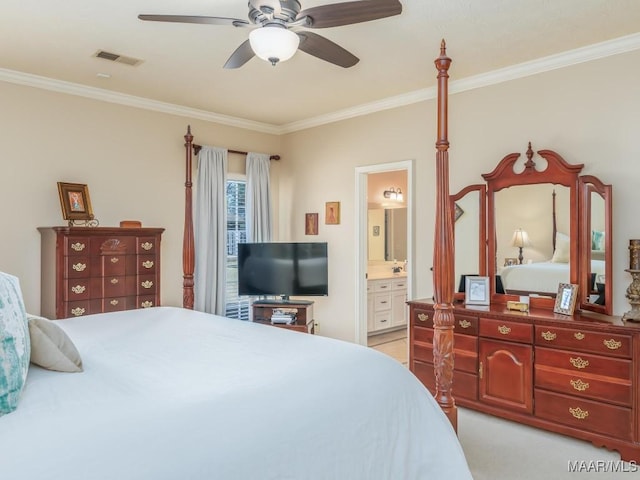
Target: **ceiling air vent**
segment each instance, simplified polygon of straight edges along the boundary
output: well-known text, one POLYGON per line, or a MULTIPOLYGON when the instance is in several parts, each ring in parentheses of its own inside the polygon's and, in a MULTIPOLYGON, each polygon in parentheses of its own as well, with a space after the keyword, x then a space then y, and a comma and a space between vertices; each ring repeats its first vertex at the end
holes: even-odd
POLYGON ((132 66, 136 66, 143 62, 142 60, 131 57, 124 56, 101 50, 98 50, 94 55, 95 57, 115 62, 117 63, 121 63, 132 66))

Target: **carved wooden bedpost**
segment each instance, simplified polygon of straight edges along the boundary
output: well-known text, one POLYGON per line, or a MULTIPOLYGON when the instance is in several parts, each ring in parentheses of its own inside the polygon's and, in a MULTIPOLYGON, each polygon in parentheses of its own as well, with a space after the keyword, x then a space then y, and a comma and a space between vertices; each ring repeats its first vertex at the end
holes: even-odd
POLYGON ((453 369, 454 365, 453 352, 454 333, 453 296, 453 257, 454 253, 453 228, 449 193, 448 136, 448 70, 452 60, 446 56, 446 44, 442 39, 440 56, 434 61, 438 72, 438 138, 436 144, 436 213, 434 243, 434 327, 433 350, 436 387, 435 398, 457 431, 457 410, 452 392, 453 369))
POLYGON ((192 198, 192 149, 193 136, 191 132, 189 125, 185 137, 186 157, 185 196, 185 215, 183 245, 183 307, 189 309, 193 309, 194 305, 194 267, 195 263, 194 252, 194 232, 193 221, 192 198))

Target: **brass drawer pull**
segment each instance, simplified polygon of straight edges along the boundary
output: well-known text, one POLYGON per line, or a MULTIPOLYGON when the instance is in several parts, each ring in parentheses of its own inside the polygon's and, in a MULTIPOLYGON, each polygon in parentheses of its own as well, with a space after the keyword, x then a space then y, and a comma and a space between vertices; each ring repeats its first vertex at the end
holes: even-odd
POLYGON ((86 289, 87 288, 83 285, 77 285, 71 288, 71 289, 73 293, 78 294, 83 294, 86 289))
POLYGON ((615 350, 621 347, 623 342, 619 341, 615 341, 614 339, 609 339, 611 340, 603 340, 603 344, 609 349, 611 350, 615 350))
POLYGON ((116 263, 120 260, 119 259, 118 257, 113 257, 110 259, 111 263, 115 264, 116 263))
POLYGON ((153 306, 153 302, 151 301, 145 301, 141 303, 141 307, 144 308, 148 308, 153 306))
POLYGON ((580 379, 576 380, 572 380, 574 379, 570 380, 570 383, 573 388, 578 391, 584 391, 588 389, 589 388, 589 384, 588 382, 584 382, 580 379))
POLYGON ((578 369, 582 369, 586 368, 589 364, 589 360, 584 360, 580 357, 575 358, 571 357, 570 357, 569 361, 574 367, 578 369))
POLYGON ((72 309, 71 312, 74 316, 80 316, 84 314, 86 309, 79 307, 76 308, 72 309))
POLYGON ((152 287, 153 287, 153 282, 148 280, 147 281, 141 282, 141 286, 144 288, 148 289, 152 287))
POLYGON ((119 283, 119 282, 118 278, 112 278, 110 282, 111 284, 115 285, 119 283))
POLYGON ((114 299, 110 301, 110 303, 113 307, 114 306, 118 305, 119 301, 115 299, 114 299))
POLYGON ((511 328, 506 326, 507 325, 502 325, 498 327, 499 334, 500 333, 504 335, 507 335, 511 332, 511 328))
POLYGON ((574 338, 578 340, 583 340, 585 338, 585 334, 584 334, 581 332, 577 332, 575 333, 574 334, 574 338))
POLYGON ((87 265, 82 263, 72 264, 73 271, 74 270, 78 272, 81 272, 85 270, 87 265))
POLYGON ((422 322, 425 322, 429 320, 429 315, 423 313, 419 313, 418 316, 418 320, 422 322))
POLYGON ((78 242, 70 245, 70 246, 74 251, 79 252, 85 249, 85 244, 83 243, 78 242))
POLYGON ((145 242, 141 244, 141 248, 147 251, 152 249, 153 247, 153 243, 147 242, 145 242))
POLYGON ((465 328, 465 329, 470 327, 472 323, 467 320, 459 320, 459 322, 458 322, 461 328, 465 328))
POLYGON ((541 333, 542 338, 548 341, 552 341, 556 339, 557 338, 557 334, 553 332, 549 331, 547 331, 541 333))
POLYGON ((577 419, 582 420, 588 417, 589 416, 589 412, 585 410, 584 412, 580 407, 573 408, 569 407, 569 411, 572 415, 574 417, 577 419))
POLYGON ((143 267, 149 269, 153 267, 154 266, 154 262, 149 260, 148 261, 144 261, 142 264, 143 267))

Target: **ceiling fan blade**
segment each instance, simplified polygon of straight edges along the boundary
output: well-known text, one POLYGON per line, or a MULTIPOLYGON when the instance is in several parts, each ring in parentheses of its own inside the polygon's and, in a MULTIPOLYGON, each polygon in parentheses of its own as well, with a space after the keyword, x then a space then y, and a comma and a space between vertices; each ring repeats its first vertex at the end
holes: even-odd
POLYGON ((297 34, 300 38, 299 50, 326 61, 345 68, 351 67, 358 63, 359 59, 343 48, 335 43, 320 35, 310 32, 298 32, 297 34))
POLYGON ((402 6, 398 0, 359 0, 314 7, 301 11, 296 18, 300 19, 306 16, 311 20, 306 26, 309 28, 323 28, 340 26, 370 21, 384 18, 400 14, 402 11, 402 6))
POLYGON ((241 67, 255 56, 255 54, 250 45, 249 40, 245 40, 233 53, 226 62, 224 66, 225 69, 235 69, 241 67))
POLYGON ((203 24, 239 26, 248 26, 251 24, 248 21, 239 19, 222 17, 199 16, 177 15, 164 15, 142 14, 138 16, 138 19, 146 21, 171 22, 178 23, 203 24))
POLYGON ((268 13, 281 14, 281 6, 279 0, 250 0, 249 3, 251 7, 261 11, 264 13, 268 13), (267 7, 264 9, 262 8, 267 7))

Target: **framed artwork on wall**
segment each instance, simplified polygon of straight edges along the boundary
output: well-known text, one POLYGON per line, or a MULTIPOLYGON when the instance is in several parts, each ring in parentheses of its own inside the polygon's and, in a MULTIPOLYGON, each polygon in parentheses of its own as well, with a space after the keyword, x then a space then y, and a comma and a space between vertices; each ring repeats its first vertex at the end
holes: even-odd
POLYGON ((340 224, 340 202, 326 202, 325 220, 325 224, 340 224))
POLYGON ((87 185, 74 183, 58 182, 58 191, 63 217, 63 219, 70 221, 79 220, 93 220, 94 218, 87 185))
POLYGON ((318 213, 305 213, 305 235, 318 235, 318 213))

